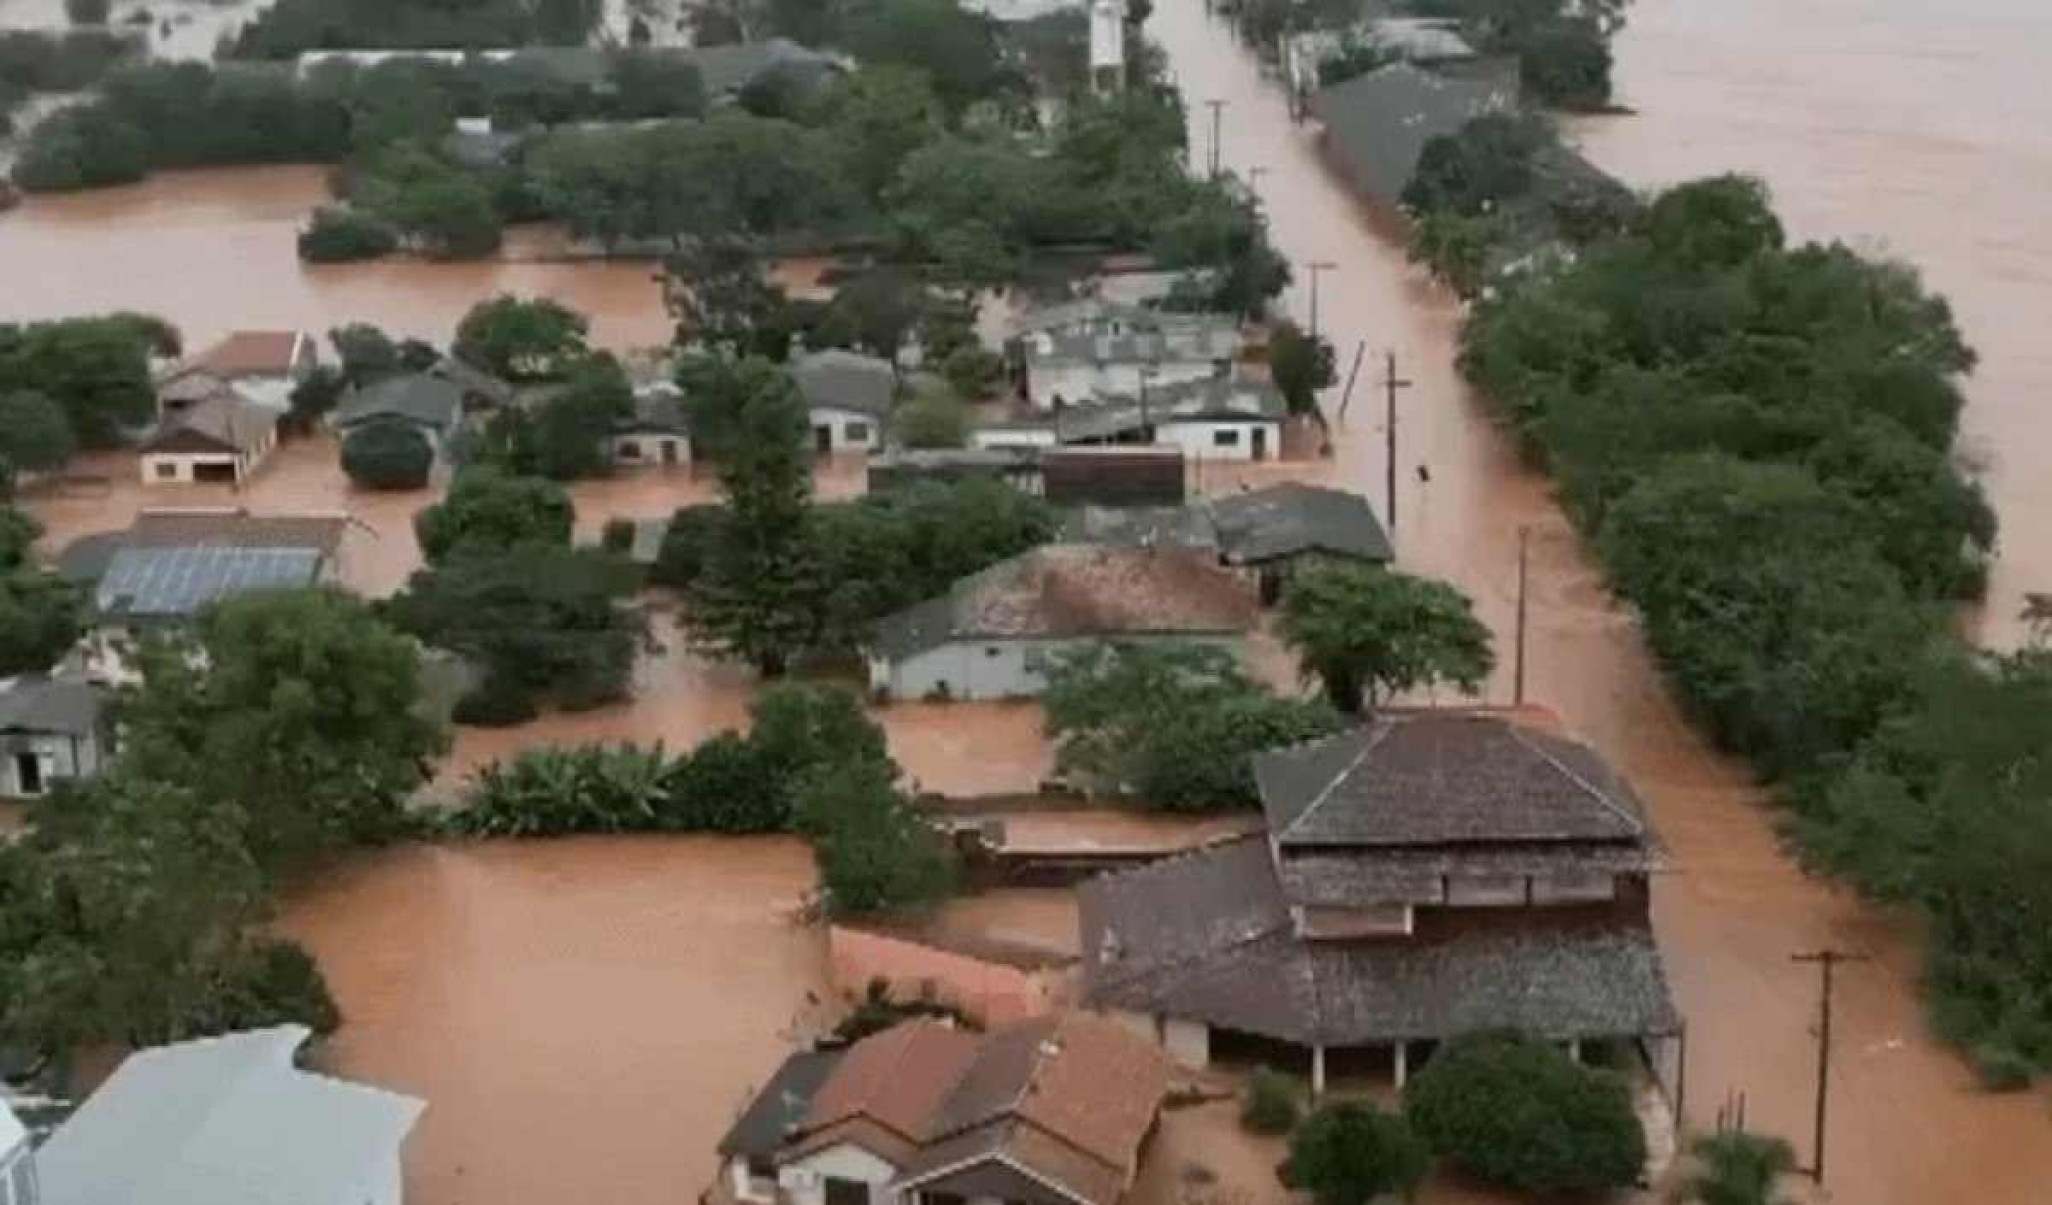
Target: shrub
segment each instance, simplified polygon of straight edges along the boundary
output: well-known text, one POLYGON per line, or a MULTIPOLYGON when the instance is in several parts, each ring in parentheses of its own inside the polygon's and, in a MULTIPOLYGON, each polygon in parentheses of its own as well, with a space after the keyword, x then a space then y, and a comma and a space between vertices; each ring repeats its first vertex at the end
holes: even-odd
POLYGON ((958 399, 937 392, 930 392, 915 398, 897 410, 891 417, 891 430, 897 442, 906 448, 958 448, 966 443, 969 423, 966 409, 958 399))
POLYGON ((941 373, 957 395, 963 399, 978 400, 986 397, 995 390, 1003 377, 1004 361, 999 355, 979 345, 966 345, 952 349, 941 362, 941 373))
POLYGON ((628 744, 617 746, 587 745, 569 749, 550 746, 525 749, 510 761, 495 761, 479 769, 472 777, 464 809, 449 821, 455 830, 484 835, 529 837, 588 832, 644 831, 655 828, 665 800, 668 764, 660 747, 648 749, 628 744))
POLYGON ((689 587, 705 567, 719 539, 727 513, 725 507, 714 504, 699 504, 681 508, 673 514, 649 577, 650 583, 678 588, 689 587))
POLYGON ((1257 1134, 1278 1135, 1287 1133, 1297 1125, 1301 1111, 1298 1092, 1294 1080, 1285 1074, 1265 1066, 1257 1069, 1249 1081, 1243 1098, 1240 1119, 1242 1126, 1257 1134))
POLYGON ((1456 1039, 1443 1046, 1405 1092, 1405 1113, 1420 1136, 1435 1150, 1484 1180, 1529 1193, 1583 1193, 1631 1185, 1640 1177, 1646 1160, 1645 1140, 1626 1083, 1615 1074, 1582 1067, 1553 1046, 1508 1034, 1481 1034, 1456 1039))
POLYGON ((767 755, 751 739, 725 731, 700 744, 688 757, 677 759, 666 775, 667 804, 664 827, 675 830, 743 834, 787 831, 792 819, 786 767, 767 755))
POLYGON ((1725 1131, 1696 1139, 1690 1149, 1697 1167, 1682 1187, 1682 1199, 1709 1205, 1784 1205, 1786 1199, 1775 1194, 1778 1181, 1795 1169, 1796 1161, 1792 1147, 1782 1139, 1739 1131, 1725 1131))
POLYGON ((488 678, 483 684, 459 698, 451 710, 451 721, 457 724, 482 727, 508 727, 534 720, 540 712, 531 693, 524 688, 488 678))
POLYGON ((358 427, 344 439, 341 450, 342 468, 358 487, 374 489, 417 489, 427 485, 434 462, 434 452, 425 435, 409 423, 382 420, 358 427))
POLYGON ((568 545, 574 522, 574 509, 567 493, 558 485, 545 479, 507 475, 485 465, 460 472, 443 500, 418 511, 413 524, 425 561, 439 564, 457 549, 501 551, 523 544, 568 545))
POLYGON ((873 765, 843 766, 823 766, 799 784, 798 826, 812 838, 825 907, 832 916, 848 916, 900 910, 931 904, 945 897, 953 889, 955 868, 950 852, 942 837, 894 785, 887 769, 873 765))
POLYGON ((1292 1138, 1284 1175, 1289 1186, 1308 1192, 1317 1205, 1366 1205, 1390 1192, 1408 1195, 1430 1168, 1430 1153, 1403 1116, 1384 1112, 1367 1103, 1347 1101, 1325 1106, 1311 1115, 1292 1138))
POLYGON ((65 0, 64 7, 67 19, 72 25, 103 26, 107 24, 111 8, 111 0, 65 0))
POLYGON ((308 227, 297 234, 298 257, 309 262, 322 263, 357 261, 381 257, 397 249, 399 234, 387 223, 375 216, 341 206, 320 206, 313 212, 308 227))

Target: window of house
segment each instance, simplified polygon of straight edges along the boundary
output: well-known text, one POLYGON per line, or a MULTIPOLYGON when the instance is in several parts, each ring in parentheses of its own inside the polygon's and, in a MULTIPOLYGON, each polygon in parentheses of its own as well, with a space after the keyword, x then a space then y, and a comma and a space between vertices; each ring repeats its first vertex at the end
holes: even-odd
POLYGON ((159 479, 174 479, 177 475, 177 465, 172 462, 164 462, 160 461, 154 465, 155 476, 159 479))
POLYGON ((923 1192, 919 1194, 921 1198, 921 1205, 966 1205, 966 1198, 959 1194, 944 1192, 923 1192))
POLYGON ((1000 656, 1002 651, 999 646, 986 646, 985 653, 987 657, 996 657, 1000 656))
POLYGON ((642 453, 640 443, 633 441, 623 441, 618 445, 617 452, 621 459, 632 460, 639 459, 642 453))
POLYGON ((869 425, 865 422, 847 422, 844 431, 846 440, 850 442, 867 442, 870 432, 869 425))
POLYGON ((869 1185, 864 1182, 829 1176, 825 1178, 825 1205, 870 1205, 871 1196, 869 1185))
POLYGON ((774 1181, 776 1177, 776 1169, 773 1160, 766 1156, 752 1155, 746 1159, 747 1173, 751 1179, 763 1181, 774 1181))
POLYGON ((1214 446, 1224 447, 1237 446, 1240 441, 1240 431, 1236 429, 1220 429, 1213 432, 1213 440, 1214 446))

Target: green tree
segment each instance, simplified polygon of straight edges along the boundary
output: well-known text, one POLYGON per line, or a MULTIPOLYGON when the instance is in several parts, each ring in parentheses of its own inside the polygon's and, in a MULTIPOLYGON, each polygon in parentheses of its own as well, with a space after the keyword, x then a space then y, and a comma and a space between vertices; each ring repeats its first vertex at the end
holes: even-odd
POLYGON ((1777 1193, 1778 1182, 1797 1168, 1793 1148, 1785 1141, 1775 1137, 1752 1134, 1742 1130, 1727 1130, 1695 1139, 1690 1148, 1696 1168, 1684 1184, 1685 1199, 1705 1205, 1790 1205, 1790 1199, 1777 1193))
POLYGON ((1197 644, 1095 644, 1059 653, 1048 668, 1042 700, 1046 731, 1056 744, 1058 771, 1103 792, 1124 795, 1169 811, 1201 811, 1258 805, 1251 767, 1253 753, 1329 734, 1339 728, 1339 716, 1323 703, 1280 698, 1247 677, 1228 650, 1197 644))
POLYGON ((371 324, 358 322, 330 329, 329 340, 337 355, 341 374, 347 384, 360 387, 398 373, 401 369, 398 347, 382 330, 371 324))
POLYGON ((298 234, 296 244, 299 258, 314 263, 346 262, 377 258, 395 251, 398 245, 398 234, 387 223, 373 215, 340 206, 320 206, 315 209, 306 228, 298 234))
POLYGON ((574 521, 574 509, 567 493, 558 484, 538 478, 511 476, 490 467, 480 466, 466 469, 457 475, 444 499, 416 513, 414 527, 424 558, 431 565, 441 563, 458 550, 498 552, 529 543, 568 546, 574 521))
POLYGON ((533 421, 534 460, 537 471, 555 480, 570 480, 603 475, 611 471, 610 440, 620 420, 633 414, 633 390, 621 366, 608 354, 589 357, 569 370, 567 381, 536 408, 533 421))
POLYGON ((392 623, 429 644, 472 658, 485 672, 479 692, 517 709, 547 698, 568 709, 585 709, 628 697, 636 653, 647 636, 643 616, 617 601, 634 586, 631 569, 605 552, 525 543, 506 550, 458 551, 442 564, 415 572, 405 589, 385 604, 392 623))
POLYGON ((96 26, 106 26, 111 7, 111 0, 65 0, 64 8, 67 18, 73 25, 96 26))
POLYGON ((881 199, 907 156, 938 135, 944 127, 945 114, 926 73, 905 66, 868 64, 840 79, 817 99, 816 110, 829 116, 826 125, 845 164, 845 170, 863 197, 873 203, 881 199))
POLYGON ((613 107, 618 116, 624 120, 703 115, 706 105, 702 80, 696 64, 670 54, 640 50, 631 50, 614 55, 610 70, 614 90, 613 107))
POLYGON ((601 0, 534 0, 533 12, 536 40, 545 44, 568 46, 583 46, 602 16, 603 8, 601 0))
POLYGON ((434 462, 434 450, 423 433, 410 423, 395 421, 374 421, 352 430, 341 444, 341 466, 354 484, 367 489, 417 489, 427 485, 434 462))
POLYGON ((47 670, 76 645, 84 629, 85 601, 76 587, 53 574, 23 566, 0 575, 0 677, 47 670))
POLYGON ((452 353, 468 364, 508 380, 552 379, 587 354, 588 319, 550 298, 522 299, 506 293, 473 306, 458 324, 452 353))
POLYGON ((789 376, 765 361, 751 359, 709 366, 696 397, 693 430, 707 432, 730 513, 708 563, 690 587, 683 621, 696 644, 753 663, 764 676, 780 676, 792 657, 811 650, 821 637, 825 599, 808 530, 811 489, 807 410, 789 376))
POLYGON ((688 241, 666 261, 665 302, 676 325, 675 341, 681 346, 699 345, 713 352, 737 356, 755 354, 781 361, 789 342, 789 309, 782 289, 767 278, 757 245, 747 238, 722 236, 688 241))
POLYGON ((136 182, 147 176, 151 162, 145 134, 134 126, 108 113, 103 106, 89 102, 62 108, 36 125, 18 154, 11 171, 13 181, 26 193, 62 192, 136 182))
POLYGON ((997 89, 1003 69, 994 25, 988 18, 944 0, 866 0, 848 17, 847 46, 859 62, 894 65, 926 72, 934 92, 951 113, 958 114, 975 101, 990 97, 997 89))
POLYGON ((723 505, 697 504, 680 508, 673 514, 649 577, 651 584, 680 588, 687 588, 706 567, 722 538, 721 531, 728 512, 723 505))
POLYGON ((76 441, 70 420, 63 408, 42 393, 23 390, 0 395, 0 457, 16 470, 43 472, 61 468, 67 463, 76 449, 76 441))
POLYGON ((890 769, 871 762, 817 769, 798 785, 798 827, 812 838, 826 911, 833 916, 854 916, 907 909, 939 902, 954 889, 955 868, 944 838, 893 784, 890 769))
POLYGON ((472 259, 486 256, 499 249, 504 227, 485 186, 464 174, 451 173, 418 180, 400 186, 383 209, 386 217, 421 252, 438 259, 472 259))
POLYGON ((1549 1044, 1509 1034, 1477 1034, 1445 1042, 1406 1090, 1403 1109, 1413 1128, 1435 1151, 1485 1181, 1532 1194, 1590 1193, 1629 1186, 1639 1180, 1646 1160, 1646 1142, 1625 1081, 1613 1073, 1583 1067, 1549 1044))
POLYGON ((290 396, 290 417, 294 425, 303 430, 311 429, 320 419, 332 411, 339 402, 345 387, 345 379, 340 369, 331 365, 317 365, 305 378, 295 385, 290 396))
POLYGON ((1272 379, 1283 395, 1292 414, 1308 414, 1317 412, 1317 391, 1336 383, 1334 353, 1331 343, 1320 336, 1308 335, 1292 322, 1285 320, 1276 324, 1271 333, 1269 359, 1272 379))
POLYGON ((119 446, 126 431, 150 422, 156 412, 149 360, 152 344, 135 320, 117 315, 103 318, 79 318, 19 325, 0 324, 0 394, 25 391, 42 394, 62 408, 80 445, 91 449, 119 446))
POLYGON ((1783 246, 1784 230, 1773 210, 1766 185, 1754 176, 1724 175, 1678 185, 1659 195, 1643 214, 1643 233, 1659 256, 1678 267, 1699 269, 1734 265, 1783 246))
POLYGON ((960 448, 966 443, 969 421, 967 410, 958 399, 936 390, 919 394, 891 414, 891 431, 896 442, 907 448, 960 448))
POLYGON ((1470 601, 1451 585, 1378 567, 1334 563, 1306 567, 1294 574, 1285 593, 1279 631, 1298 654, 1307 676, 1317 676, 1335 708, 1350 715, 1359 711, 1364 701, 1374 706, 1401 692, 1448 682, 1467 694, 1476 692, 1495 664, 1488 629, 1474 617, 1470 601))
POLYGON ((147 642, 139 660, 143 684, 119 706, 124 767, 159 781, 186 784, 217 806, 234 806, 244 825, 242 840, 262 869, 275 871, 342 844, 385 837, 399 829, 405 799, 425 781, 443 737, 423 711, 417 646, 376 618, 361 600, 325 589, 252 594, 223 602, 203 614, 191 635, 147 642))
POLYGON ((0 571, 10 571, 26 565, 35 542, 42 534, 42 526, 29 514, 11 505, 0 504, 0 571))
POLYGON ((1431 1154, 1401 1114, 1385 1113, 1367 1102, 1343 1101, 1323 1106, 1311 1114, 1291 1137, 1286 1176, 1290 1185, 1309 1193, 1316 1205, 1367 1205, 1391 1193, 1408 1199, 1430 1168, 1431 1154))
POLYGON ((1418 213, 1478 217, 1523 196, 1533 188, 1533 160, 1536 153, 1555 138, 1543 118, 1528 114, 1491 113, 1469 120, 1456 134, 1439 136, 1425 144, 1413 174, 1402 195, 1403 204, 1418 213))

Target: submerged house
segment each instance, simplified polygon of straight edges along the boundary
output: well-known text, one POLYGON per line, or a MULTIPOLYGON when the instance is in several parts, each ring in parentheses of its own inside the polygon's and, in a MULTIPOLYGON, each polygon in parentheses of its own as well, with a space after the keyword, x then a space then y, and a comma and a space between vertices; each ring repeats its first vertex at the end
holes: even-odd
POLYGON ((402 1205, 401 1147, 425 1105, 414 1098, 299 1070, 293 1060, 311 1032, 302 1025, 285 1025, 145 1049, 131 1055, 39 1149, 8 1152, 8 1138, 20 1128, 0 1106, 0 1201, 10 1205, 402 1205))
POLYGON ((242 486, 276 447, 281 411, 249 399, 233 388, 201 373, 183 377, 173 392, 165 394, 164 409, 157 428, 140 443, 140 474, 145 485, 212 483, 242 486), (193 396, 201 386, 206 388, 205 396, 193 396), (173 395, 185 400, 173 403, 173 395))
POLYGON ((102 689, 75 675, 26 674, 0 682, 0 798, 31 799, 43 796, 62 783, 95 778, 111 752, 111 729, 105 714, 106 697, 102 689))
POLYGON ((292 392, 319 367, 318 347, 313 337, 303 332, 282 330, 239 330, 181 362, 157 382, 160 411, 172 411, 191 398, 194 377, 231 387, 237 394, 281 416, 290 408, 292 392))
POLYGON ((616 467, 658 466, 667 468, 690 464, 691 459, 690 425, 683 395, 676 387, 665 383, 635 389, 631 412, 616 422, 608 443, 609 458, 616 467))
POLYGON ((1355 189, 1386 205, 1397 205, 1412 179, 1425 147, 1435 138, 1457 134, 1469 121, 1487 114, 1516 112, 1520 89, 1515 61, 1478 60, 1457 69, 1433 70, 1402 61, 1317 90, 1310 98, 1309 111, 1323 126, 1323 139, 1328 153, 1355 189))
POLYGON ((1267 821, 1266 835, 1092 880, 1079 889, 1084 1001, 1160 1041, 1177 1059, 1199 1068, 1221 1054, 1308 1060, 1314 1090, 1324 1090, 1329 1058, 1388 1071, 1400 1087, 1412 1062, 1444 1039, 1478 1030, 1511 1029, 1554 1041, 1630 1040, 1646 1054, 1681 1031, 1648 912, 1648 875, 1662 865, 1662 851, 1631 789, 1593 749, 1562 734, 1546 712, 1388 711, 1357 730, 1258 756, 1254 769, 1267 821))
POLYGON ((431 373, 406 373, 384 378, 368 385, 351 389, 340 401, 327 421, 343 437, 374 423, 400 423, 419 432, 439 460, 444 454, 449 440, 463 422, 470 385, 447 376, 447 369, 431 373))
POLYGON ((930 1021, 908 1021, 840 1049, 802 1052, 786 1060, 719 1143, 721 1176, 708 1200, 792 1205, 1118 1205, 1136 1179, 1168 1090, 1169 1066, 1152 1044, 1099 1017, 1070 1012, 1016 1023, 979 1035, 930 1021))
POLYGON ((980 426, 971 436, 972 445, 982 449, 1114 445, 1151 445, 1177 448, 1191 461, 1266 461, 1279 455, 1282 425, 1288 410, 1282 394, 1270 383, 1222 375, 1194 377, 1163 386, 1150 377, 1141 378, 1133 395, 1108 396, 1091 403, 1065 406, 1041 417, 1005 420, 980 426))
POLYGON ((1060 544, 1043 546, 959 580, 948 592, 877 622, 867 649, 871 690, 897 698, 1000 699, 1035 695, 1045 688, 1047 659, 1064 649, 1097 641, 1197 641, 1238 647, 1256 619, 1257 604, 1245 584, 1210 558, 1187 550, 1060 544))
POLYGON ((819 454, 853 451, 876 451, 882 447, 884 429, 897 397, 897 375, 889 361, 843 349, 828 349, 796 357, 789 372, 808 408, 814 449, 819 454))

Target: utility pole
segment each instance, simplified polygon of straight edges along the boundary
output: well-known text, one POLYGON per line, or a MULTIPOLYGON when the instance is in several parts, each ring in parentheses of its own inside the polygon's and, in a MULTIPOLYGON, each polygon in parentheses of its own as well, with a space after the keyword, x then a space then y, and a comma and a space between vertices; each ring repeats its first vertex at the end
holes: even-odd
POLYGON ((1353 357, 1338 411, 1338 420, 1343 423, 1357 377, 1365 352, 1365 339, 1357 342, 1356 352, 1353 357))
POLYGON ((1398 377, 1395 355, 1392 350, 1386 353, 1386 370, 1383 382, 1386 392, 1386 518, 1389 536, 1393 546, 1396 540, 1397 517, 1397 391, 1412 386, 1414 382, 1398 377))
POLYGON ((1223 99, 1210 99, 1205 102, 1211 111, 1212 119, 1211 139, 1209 161, 1209 178, 1216 181, 1220 173, 1220 140, 1222 108, 1228 103, 1223 99))
POLYGON ((1306 267, 1310 277, 1310 300, 1309 333, 1313 340, 1317 338, 1319 331, 1318 315, 1319 285, 1320 274, 1337 266, 1333 261, 1320 260, 1308 263, 1306 267))
POLYGON ((1529 526, 1521 525, 1518 530, 1518 558, 1514 676, 1514 706, 1521 706, 1524 700, 1527 618, 1527 550, 1529 526))
POLYGON ((1833 1007, 1834 969, 1839 963, 1868 961, 1865 955, 1828 948, 1791 955, 1794 962, 1818 964, 1821 977, 1820 1016, 1818 1031, 1818 1061, 1814 1119, 1813 1162, 1808 1171, 1817 1184, 1822 1185, 1825 1165, 1826 1128, 1833 1007))

